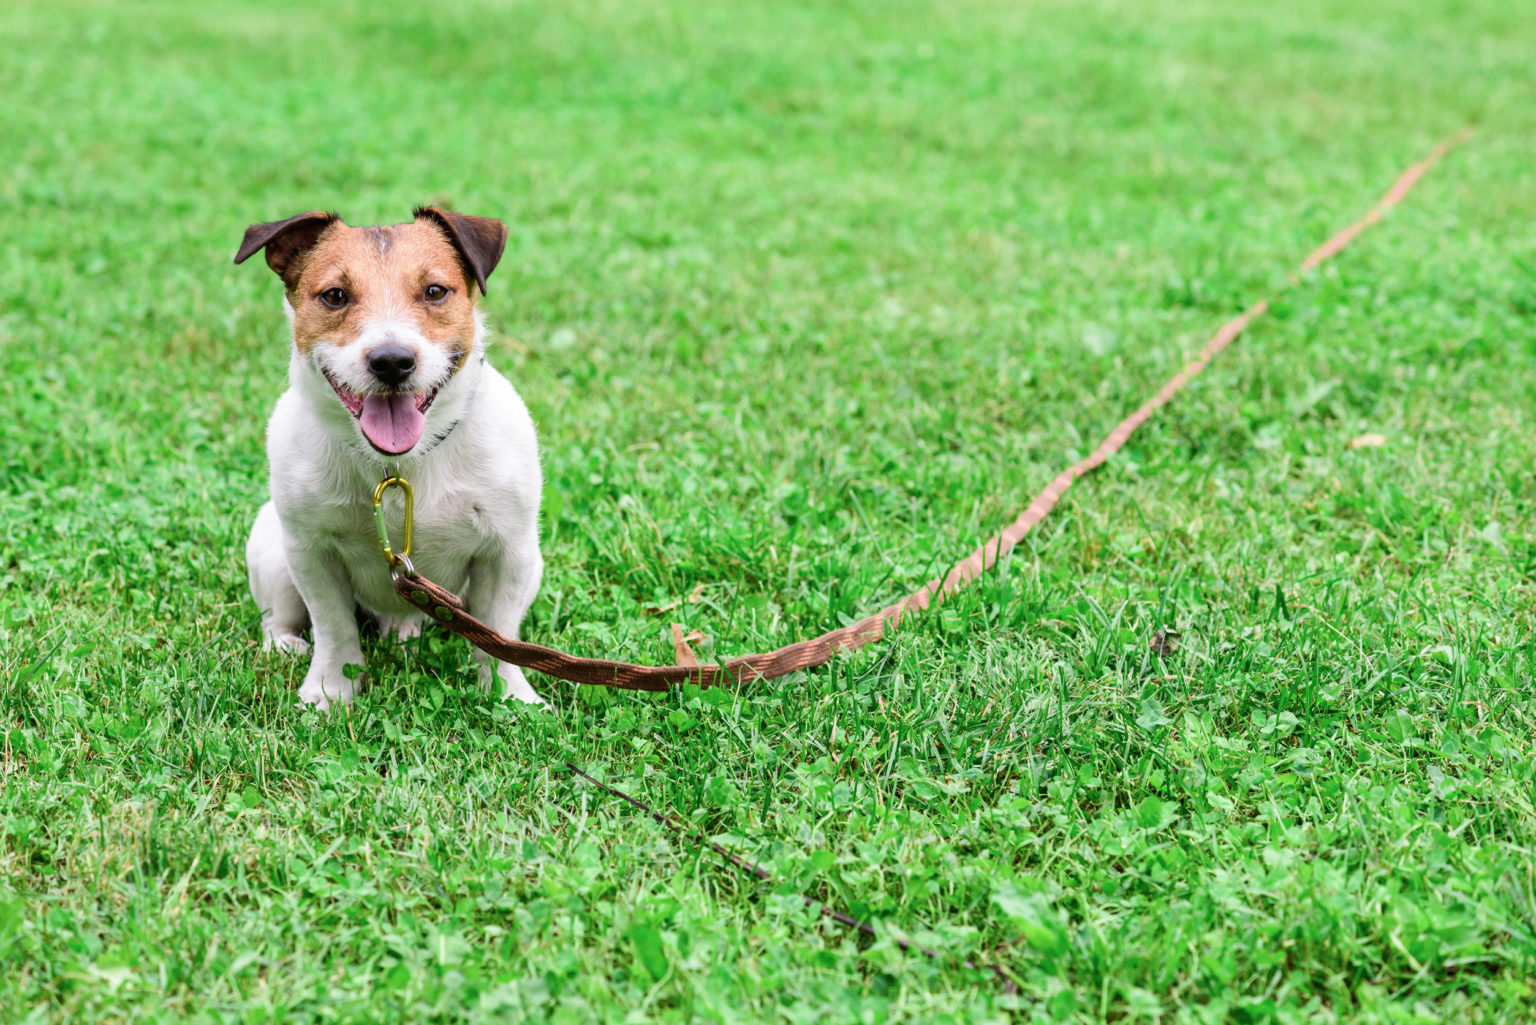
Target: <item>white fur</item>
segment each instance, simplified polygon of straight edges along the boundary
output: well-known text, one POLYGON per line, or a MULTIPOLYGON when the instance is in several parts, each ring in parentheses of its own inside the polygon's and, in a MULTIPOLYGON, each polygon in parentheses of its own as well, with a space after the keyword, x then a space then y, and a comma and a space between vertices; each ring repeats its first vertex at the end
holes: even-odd
MULTIPOLYGON (((373 524, 371 495, 377 483, 391 471, 406 478, 415 490, 414 566, 426 577, 464 596, 470 613, 513 638, 538 589, 543 567, 537 523, 542 483, 534 426, 523 402, 509 381, 483 360, 484 326, 477 312, 475 347, 429 408, 420 442, 403 456, 384 456, 366 442, 358 425, 317 368, 318 360, 342 383, 367 391, 365 353, 385 340, 411 345, 417 352, 417 380, 430 382, 447 373, 448 356, 404 322, 387 319, 372 324, 348 347, 316 344, 308 357, 292 352, 288 389, 279 400, 267 428, 272 500, 261 507, 246 548, 251 590, 261 612, 265 647, 301 653, 309 648, 301 636, 306 624, 312 628, 313 658, 298 695, 303 703, 325 708, 352 700, 360 684, 344 675, 346 664, 364 665, 355 616, 357 605, 378 618, 385 635, 416 636, 424 617, 394 594, 373 524)), ((517 667, 498 662, 503 698, 543 703, 517 667)), ((385 503, 391 538, 401 543, 403 510, 398 490, 391 490, 385 503)), ((490 660, 477 651, 482 686, 492 682, 490 660)))

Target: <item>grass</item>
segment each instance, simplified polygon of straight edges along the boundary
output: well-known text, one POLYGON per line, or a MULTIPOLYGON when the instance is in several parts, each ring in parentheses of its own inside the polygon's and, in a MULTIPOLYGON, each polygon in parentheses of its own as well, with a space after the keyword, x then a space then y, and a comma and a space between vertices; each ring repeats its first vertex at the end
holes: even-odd
POLYGON ((0 9, 0 157, 0 905, 0 1021, 799 1021, 1510 1022, 1536 1018, 1535 596, 1536 272, 1532 21, 1518 4, 1445 2, 804 4, 192 3, 70 1, 0 9), (229 260, 246 224, 324 205, 359 223, 398 221, 427 199, 507 220, 513 235, 489 297, 495 361, 519 385, 541 427, 548 573, 525 636, 587 654, 669 661, 672 619, 708 635, 700 654, 763 650, 874 609, 969 550, 1155 387, 1224 320, 1370 203, 1405 164, 1466 122, 1480 130, 1377 229, 1293 291, 997 570, 889 642, 810 674, 742 690, 647 697, 541 683, 557 707, 544 715, 486 700, 462 644, 437 633, 399 649, 373 645, 373 687, 346 716, 293 710, 303 663, 261 654, 240 551, 265 485, 263 422, 283 382, 287 343, 275 278, 229 260), (563 770, 567 759, 765 864, 780 882, 761 887, 563 770), (873 942, 815 917, 801 890, 878 922, 873 942), (965 958, 1006 964, 1018 994, 958 965, 965 958), (896 936, 940 949, 946 961, 900 953, 896 936), (1148 646, 1164 627, 1181 635, 1166 656, 1148 646))

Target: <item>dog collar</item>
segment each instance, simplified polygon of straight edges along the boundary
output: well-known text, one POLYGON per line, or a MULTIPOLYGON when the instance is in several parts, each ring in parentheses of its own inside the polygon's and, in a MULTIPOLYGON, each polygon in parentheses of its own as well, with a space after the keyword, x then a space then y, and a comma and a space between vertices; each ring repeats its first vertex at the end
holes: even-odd
POLYGON ((447 439, 462 421, 462 418, 454 421, 443 431, 432 440, 427 447, 421 450, 419 454, 423 455, 431 451, 447 439))

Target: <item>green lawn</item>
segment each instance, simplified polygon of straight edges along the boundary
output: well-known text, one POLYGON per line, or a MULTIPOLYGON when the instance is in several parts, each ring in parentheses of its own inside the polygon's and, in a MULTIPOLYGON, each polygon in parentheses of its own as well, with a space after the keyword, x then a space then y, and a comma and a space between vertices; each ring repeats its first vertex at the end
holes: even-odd
POLYGON ((50 0, 0 8, 0 696, 0 1022, 842 1021, 1461 1022, 1536 1020, 1536 328, 1536 12, 1509 0, 853 4, 513 3, 187 3, 50 0), (1346 254, 1300 284, 993 574, 892 640, 815 672, 727 693, 613 694, 538 679, 552 712, 502 706, 476 690, 467 646, 443 635, 371 649, 373 686, 347 715, 293 709, 304 662, 261 653, 241 548, 265 487, 264 420, 284 383, 288 344, 276 278, 230 260, 246 224, 325 206, 355 223, 398 222, 424 200, 506 220, 512 236, 489 293, 494 359, 528 399, 543 436, 547 578, 524 635, 581 653, 670 662, 673 619, 702 630, 717 657, 774 647, 874 610, 967 552, 1146 396, 1238 308, 1276 288, 1305 252, 1364 210, 1433 141, 1470 122, 1479 133, 1346 254), (765 864, 781 882, 762 887, 563 769, 567 759, 765 864), (877 922, 873 942, 804 909, 802 891, 877 922), (1002 962, 1019 982, 1016 996, 961 960, 1002 962), (1163 626, 1182 634, 1167 658, 1148 649, 1163 626), (943 961, 900 952, 896 936, 938 948, 943 961))

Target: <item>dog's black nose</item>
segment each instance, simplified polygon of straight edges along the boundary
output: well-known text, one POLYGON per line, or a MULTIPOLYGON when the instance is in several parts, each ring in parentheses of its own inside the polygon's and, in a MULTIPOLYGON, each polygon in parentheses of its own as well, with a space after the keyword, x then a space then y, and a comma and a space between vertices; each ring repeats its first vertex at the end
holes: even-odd
POLYGON ((371 372, 384 384, 392 386, 400 384, 413 372, 416 364, 415 354, 409 347, 397 344, 388 344, 375 349, 368 357, 368 365, 371 372))

